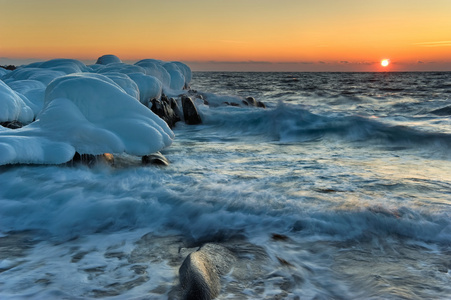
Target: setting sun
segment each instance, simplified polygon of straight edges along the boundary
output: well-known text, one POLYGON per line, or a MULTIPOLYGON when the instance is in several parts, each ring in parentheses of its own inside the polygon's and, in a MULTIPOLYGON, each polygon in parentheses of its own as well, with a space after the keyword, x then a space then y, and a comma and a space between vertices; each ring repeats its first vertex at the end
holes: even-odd
POLYGON ((381 62, 381 64, 383 67, 387 67, 390 63, 391 62, 387 59, 383 59, 381 62))

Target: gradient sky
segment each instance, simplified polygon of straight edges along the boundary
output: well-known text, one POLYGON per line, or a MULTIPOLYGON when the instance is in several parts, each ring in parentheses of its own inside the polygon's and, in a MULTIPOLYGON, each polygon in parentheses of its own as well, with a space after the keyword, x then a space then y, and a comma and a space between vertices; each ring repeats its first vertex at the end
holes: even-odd
POLYGON ((165 60, 177 60, 185 62, 194 70, 337 71, 381 71, 380 61, 384 58, 390 59, 391 63, 385 70, 397 71, 422 70, 442 70, 451 71, 451 0, 208 0, 187 1, 175 0, 154 1, 150 0, 0 0, 1 13, 0 24, 0 64, 16 63, 62 57, 80 59, 90 64, 103 54, 115 54, 124 61, 136 61, 143 58, 153 58, 165 60))

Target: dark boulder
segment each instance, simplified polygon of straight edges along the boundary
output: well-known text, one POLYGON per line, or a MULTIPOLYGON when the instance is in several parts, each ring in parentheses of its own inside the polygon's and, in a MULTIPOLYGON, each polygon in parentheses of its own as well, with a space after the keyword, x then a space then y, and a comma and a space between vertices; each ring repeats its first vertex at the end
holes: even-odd
POLYGON ((251 106, 263 108, 266 108, 266 106, 263 102, 255 100, 255 98, 251 97, 246 97, 244 101, 243 99, 243 104, 245 104, 247 106, 251 106))
POLYGON ((182 104, 184 119, 186 124, 191 125, 195 125, 203 123, 192 99, 191 98, 184 95, 182 95, 181 100, 182 100, 182 104))
POLYGON ((259 101, 257 101, 257 107, 264 108, 266 108, 266 106, 263 102, 259 101))
POLYGON ((23 124, 18 121, 8 121, 6 122, 0 122, 0 126, 1 126, 12 129, 17 129, 23 127, 23 124))
POLYGON ((176 102, 173 98, 167 98, 164 94, 160 100, 154 99, 151 100, 152 105, 150 109, 158 116, 166 122, 171 129, 175 126, 176 122, 180 121, 180 117, 178 113, 180 111, 176 102))
POLYGON ((246 97, 245 99, 245 103, 246 102, 251 106, 257 106, 257 100, 256 102, 255 98, 251 97, 246 97))
POLYGON ((144 165, 151 164, 156 165, 165 166, 169 165, 169 160, 165 157, 159 152, 157 152, 152 154, 143 156, 142 158, 142 162, 144 165))
POLYGON ((236 258, 233 253, 226 248, 216 244, 206 244, 197 251, 193 252, 187 256, 179 270, 179 276, 181 285, 183 292, 183 299, 189 300, 193 299, 200 300, 207 300, 216 298, 219 294, 221 289, 221 284, 220 279, 230 271, 236 261, 236 258))

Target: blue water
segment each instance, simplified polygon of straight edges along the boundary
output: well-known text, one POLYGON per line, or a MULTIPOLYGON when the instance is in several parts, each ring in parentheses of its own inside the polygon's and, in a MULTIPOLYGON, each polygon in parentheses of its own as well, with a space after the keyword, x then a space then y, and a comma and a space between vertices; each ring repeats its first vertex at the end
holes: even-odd
POLYGON ((117 155, 115 166, 78 167, 56 166, 5 166, 0 168, 0 298, 71 299, 103 298, 120 299, 177 299, 178 268, 187 254, 206 242, 215 242, 236 250, 240 256, 239 265, 223 279, 223 288, 218 299, 451 299, 451 120, 449 114, 439 115, 430 112, 451 105, 451 73, 194 73, 191 87, 209 103, 199 98, 195 100, 203 121, 201 125, 189 126, 179 122, 174 129, 176 140, 163 153, 172 163, 167 167, 141 166, 139 158, 117 155), (267 109, 244 106, 241 99, 250 95, 266 104, 267 109), (228 106, 223 102, 234 102, 242 106, 228 106))

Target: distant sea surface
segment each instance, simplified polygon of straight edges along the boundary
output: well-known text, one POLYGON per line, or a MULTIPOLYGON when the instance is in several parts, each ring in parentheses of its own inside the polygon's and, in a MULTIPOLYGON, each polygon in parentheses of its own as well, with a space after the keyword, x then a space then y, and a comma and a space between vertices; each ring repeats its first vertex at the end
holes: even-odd
POLYGON ((238 251, 240 267, 223 278, 220 299, 451 299, 451 116, 451 73, 242 73, 194 72, 191 88, 197 90, 209 104, 195 100, 204 123, 189 126, 179 122, 173 130, 176 136, 174 143, 162 152, 172 163, 166 167, 141 166, 138 158, 123 156, 116 157, 116 166, 4 166, 0 168, 0 299, 7 299, 179 299, 173 287, 178 284, 178 268, 186 255, 204 243, 218 243, 238 251), (266 104, 266 108, 246 107, 241 100, 249 95, 266 104), (241 106, 223 105, 224 101, 237 103, 241 106))

